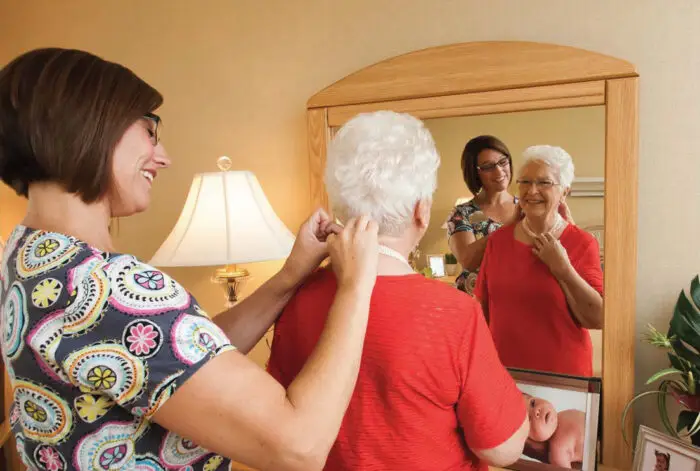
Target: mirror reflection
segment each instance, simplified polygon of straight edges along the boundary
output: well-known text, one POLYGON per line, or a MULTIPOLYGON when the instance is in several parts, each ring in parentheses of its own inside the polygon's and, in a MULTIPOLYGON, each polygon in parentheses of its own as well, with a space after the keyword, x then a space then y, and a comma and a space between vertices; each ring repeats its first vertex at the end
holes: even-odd
POLYGON ((431 224, 419 247, 418 268, 430 267, 427 273, 443 274, 434 262, 441 257, 445 263, 445 273, 439 279, 479 299, 483 306, 501 359, 506 366, 582 376, 601 376, 601 363, 603 218, 604 132, 604 110, 602 106, 424 120, 434 138, 442 159, 431 214, 431 224))

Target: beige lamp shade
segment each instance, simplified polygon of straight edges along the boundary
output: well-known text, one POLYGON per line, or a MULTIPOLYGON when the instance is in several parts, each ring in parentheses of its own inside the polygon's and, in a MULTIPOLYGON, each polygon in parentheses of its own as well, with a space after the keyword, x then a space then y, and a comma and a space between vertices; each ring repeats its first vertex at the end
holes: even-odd
POLYGON ((248 171, 222 171, 195 175, 183 209, 172 231, 150 261, 150 265, 163 267, 186 266, 213 266, 281 259, 285 258, 290 254, 295 238, 274 212, 254 174, 248 171))

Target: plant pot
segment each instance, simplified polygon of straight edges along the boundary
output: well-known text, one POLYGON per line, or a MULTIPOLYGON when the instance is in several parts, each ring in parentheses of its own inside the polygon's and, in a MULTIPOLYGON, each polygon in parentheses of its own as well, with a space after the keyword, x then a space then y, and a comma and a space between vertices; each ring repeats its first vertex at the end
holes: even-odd
POLYGON ((446 264, 445 266, 446 274, 449 276, 455 276, 457 273, 458 269, 458 265, 456 264, 446 264))
MULTIPOLYGON (((700 412, 700 394, 691 395, 678 390, 674 386, 668 389, 670 390, 672 396, 680 406, 686 409, 683 413, 688 414, 692 414, 692 420, 695 420, 700 412)), ((700 447, 700 432, 694 434, 690 437, 692 444, 700 447)))

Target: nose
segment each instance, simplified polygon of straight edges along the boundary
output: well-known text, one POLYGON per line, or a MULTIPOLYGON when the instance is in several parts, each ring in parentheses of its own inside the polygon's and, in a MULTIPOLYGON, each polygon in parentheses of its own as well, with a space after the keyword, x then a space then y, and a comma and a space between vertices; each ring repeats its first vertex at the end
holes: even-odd
POLYGON ((162 168, 167 168, 171 165, 171 161, 169 156, 166 150, 162 144, 158 143, 159 144, 155 147, 154 160, 157 165, 162 168))

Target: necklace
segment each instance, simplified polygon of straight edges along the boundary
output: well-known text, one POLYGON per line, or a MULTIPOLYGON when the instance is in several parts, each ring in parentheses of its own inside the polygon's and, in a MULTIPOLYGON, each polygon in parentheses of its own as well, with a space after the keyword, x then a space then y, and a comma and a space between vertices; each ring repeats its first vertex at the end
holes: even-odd
MULTIPOLYGON (((551 234, 555 234, 562 228, 566 221, 556 212, 555 221, 552 227, 549 231, 545 231, 551 234)), ((530 228, 526 218, 524 218, 522 222, 522 228, 530 238, 535 239, 537 236, 531 228, 530 228)))
POLYGON ((391 248, 384 245, 378 244, 378 250, 379 254, 382 254, 390 257, 400 261, 406 264, 409 268, 413 269, 406 258, 397 251, 391 248))

